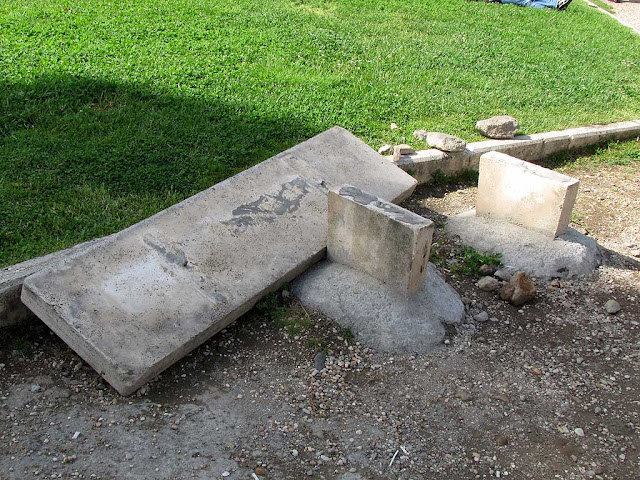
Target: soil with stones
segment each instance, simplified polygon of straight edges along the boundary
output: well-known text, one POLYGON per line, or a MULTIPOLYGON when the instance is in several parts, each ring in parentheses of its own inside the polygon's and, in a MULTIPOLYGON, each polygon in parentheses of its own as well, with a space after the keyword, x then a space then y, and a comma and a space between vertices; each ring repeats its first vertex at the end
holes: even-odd
MULTIPOLYGON (((286 291, 273 297, 162 374, 159 378, 129 398, 121 397, 41 323, 3 330, 0 340, 0 478, 201 479, 452 479, 499 478, 640 479, 640 376, 640 265, 636 256, 640 255, 640 164, 569 173, 582 179, 573 225, 596 237, 605 250, 606 264, 586 280, 538 282, 536 300, 518 309, 475 287, 477 277, 454 273, 461 260, 460 245, 437 229, 433 253, 448 281, 459 291, 468 309, 465 323, 451 331, 441 350, 431 355, 388 355, 368 349, 326 318, 304 309, 286 291), (613 298, 622 306, 617 314, 607 314, 604 303, 613 298)), ((405 206, 436 221, 439 227, 448 215, 472 208, 475 188, 465 185, 420 187, 405 206)))

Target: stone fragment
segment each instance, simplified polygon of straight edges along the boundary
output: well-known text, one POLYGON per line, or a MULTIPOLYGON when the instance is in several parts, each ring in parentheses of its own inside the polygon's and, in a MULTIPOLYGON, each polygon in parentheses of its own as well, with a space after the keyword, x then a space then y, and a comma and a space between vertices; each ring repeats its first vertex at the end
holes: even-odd
POLYGON ((487 312, 485 311, 483 311, 473 316, 474 320, 478 321, 479 322, 484 322, 488 321, 489 317, 487 312))
POLYGON ((394 147, 392 146, 393 145, 385 144, 378 149, 378 153, 382 155, 390 155, 393 153, 394 147))
POLYGON ((345 185, 338 190, 329 192, 328 213, 327 256, 329 260, 360 270, 387 284, 404 294, 411 295, 423 286, 426 272, 434 226, 432 221, 367 193, 353 186, 345 185))
POLYGON ((89 251, 68 259, 61 265, 28 277, 23 284, 22 301, 57 334, 124 396, 130 394, 250 309, 262 296, 294 278, 325 255, 327 228, 327 191, 348 182, 381 198, 398 201, 411 193, 416 181, 344 129, 333 128, 135 225, 98 244, 89 251))
POLYGON ((479 268, 479 272, 483 275, 485 276, 489 275, 493 275, 494 271, 494 267, 491 265, 486 264, 482 264, 479 268))
POLYGON ((508 283, 512 276, 511 272, 507 269, 506 268, 502 268, 497 270, 494 274, 494 276, 508 283))
POLYGON ((424 141, 427 140, 428 132, 425 130, 415 130, 413 133, 413 135, 416 139, 424 141))
POLYGON ((479 171, 478 191, 476 201, 476 215, 502 220, 531 229, 552 237, 560 235, 567 231, 578 190, 579 180, 498 152, 490 152, 481 156, 479 171))
POLYGON ((530 301, 535 297, 536 291, 536 286, 532 279, 525 273, 521 272, 516 272, 512 277, 509 283, 513 288, 514 290, 509 301, 515 306, 520 306, 530 301))
POLYGON ((458 389, 455 394, 456 398, 460 399, 460 400, 465 402, 473 400, 473 395, 468 392, 464 390, 460 389, 458 389))
POLYGON ((485 137, 496 139, 509 139, 514 137, 520 128, 518 121, 514 117, 505 115, 499 115, 487 119, 481 120, 476 123, 476 129, 485 137))
POLYGON ((393 152, 393 160, 396 164, 397 163, 402 155, 408 155, 416 153, 414 149, 410 146, 406 144, 395 145, 393 152))
POLYGON ((614 314, 618 313, 621 309, 620 305, 617 301, 613 299, 609 299, 605 304, 605 309, 608 314, 614 314))
POLYGON ((314 366, 316 371, 320 372, 325 368, 326 362, 326 354, 322 352, 320 352, 315 356, 314 361, 314 366))
POLYGON ((458 152, 463 151, 466 147, 466 141, 458 137, 438 132, 428 132, 426 140, 429 146, 445 152, 458 152))
POLYGON ((509 301, 514 293, 515 289, 510 283, 507 283, 500 288, 499 293, 501 300, 505 301, 509 301))
POLYGON ((476 284, 479 289, 483 291, 489 292, 498 290, 499 286, 499 281, 494 278, 489 276, 485 276, 480 279, 476 284))
POLYGON ((393 130, 395 130, 399 128, 399 127, 396 123, 392 122, 390 125, 390 129, 393 130))

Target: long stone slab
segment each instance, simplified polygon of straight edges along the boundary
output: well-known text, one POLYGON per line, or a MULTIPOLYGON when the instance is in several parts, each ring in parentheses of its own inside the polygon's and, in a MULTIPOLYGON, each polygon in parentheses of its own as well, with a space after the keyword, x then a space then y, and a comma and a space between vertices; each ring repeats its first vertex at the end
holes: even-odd
POLYGON ((335 127, 119 233, 63 264, 26 278, 22 291, 22 301, 124 396, 131 393, 247 311, 263 296, 296 276, 323 257, 326 247, 328 190, 348 183, 387 200, 398 202, 412 194, 416 181, 345 130, 335 127))
POLYGON ((72 247, 10 266, 0 270, 0 328, 21 324, 36 320, 33 314, 21 301, 22 286, 25 279, 29 276, 56 265, 74 256, 87 251, 104 238, 97 238, 72 247))

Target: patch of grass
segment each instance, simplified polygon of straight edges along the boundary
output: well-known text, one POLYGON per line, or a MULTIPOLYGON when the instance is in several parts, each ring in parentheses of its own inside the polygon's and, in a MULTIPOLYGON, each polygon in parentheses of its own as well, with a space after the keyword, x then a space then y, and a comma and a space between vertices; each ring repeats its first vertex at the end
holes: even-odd
POLYGON ((610 5, 606 2, 602 0, 590 0, 594 3, 599 7, 606 11, 610 13, 615 13, 615 9, 610 5))
POLYGON ((613 141, 606 144, 590 147, 581 151, 567 151, 559 153, 541 162, 542 165, 548 168, 552 168, 564 173, 570 173, 576 170, 585 170, 594 171, 603 167, 621 166, 628 166, 640 161, 640 141, 613 141))
POLYGON ((580 3, 563 13, 459 0, 373 0, 368 2, 339 0, 141 0, 118 2, 91 0, 3 0, 0 9, 0 267, 122 229, 334 125, 342 125, 373 146, 410 142, 413 129, 445 131, 472 141, 479 138, 473 127, 477 119, 503 113, 518 117, 525 133, 634 118, 640 110, 640 39, 618 23, 580 3), (391 132, 390 121, 401 126, 391 132))
POLYGON ((314 324, 302 307, 296 304, 284 304, 279 293, 272 293, 265 296, 255 307, 256 311, 264 318, 275 326, 286 330, 291 335, 296 335, 312 328, 314 324))
POLYGON ((491 266, 497 267, 501 266, 501 254, 499 253, 494 254, 484 253, 480 253, 472 248, 465 246, 463 246, 460 250, 457 262, 451 265, 451 272, 455 274, 466 276, 481 276, 480 267, 485 264, 491 266))
POLYGON ((355 340, 355 336, 351 330, 352 329, 350 329, 346 327, 342 327, 338 329, 338 336, 347 341, 348 342, 352 342, 355 340))

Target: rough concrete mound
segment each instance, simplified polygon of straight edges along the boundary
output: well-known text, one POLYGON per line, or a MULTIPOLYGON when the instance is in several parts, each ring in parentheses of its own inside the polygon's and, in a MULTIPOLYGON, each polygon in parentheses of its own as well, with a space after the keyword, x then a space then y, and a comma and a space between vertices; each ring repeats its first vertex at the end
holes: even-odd
POLYGON ((568 279, 590 274, 602 263, 602 255, 595 240, 571 228, 556 238, 551 238, 547 235, 503 221, 482 217, 477 217, 474 210, 448 218, 446 229, 449 234, 459 236, 462 242, 480 252, 501 253, 503 264, 512 271, 520 270, 539 278, 561 278, 568 279))
POLYGON ((262 296, 298 275, 323 256, 326 248, 328 189, 348 183, 390 201, 400 201, 412 193, 416 181, 345 130, 335 127, 113 236, 60 265, 27 278, 23 284, 22 301, 123 396, 131 393, 250 309, 262 296))
POLYGON ((381 351, 405 353, 429 353, 440 347, 445 336, 445 324, 459 324, 464 316, 464 307, 457 292, 446 283, 433 264, 429 264, 426 270, 426 278, 421 289, 408 298, 397 290, 363 272, 335 262, 323 261, 294 281, 293 292, 304 305, 320 311, 344 327, 349 328, 361 343, 381 351))

